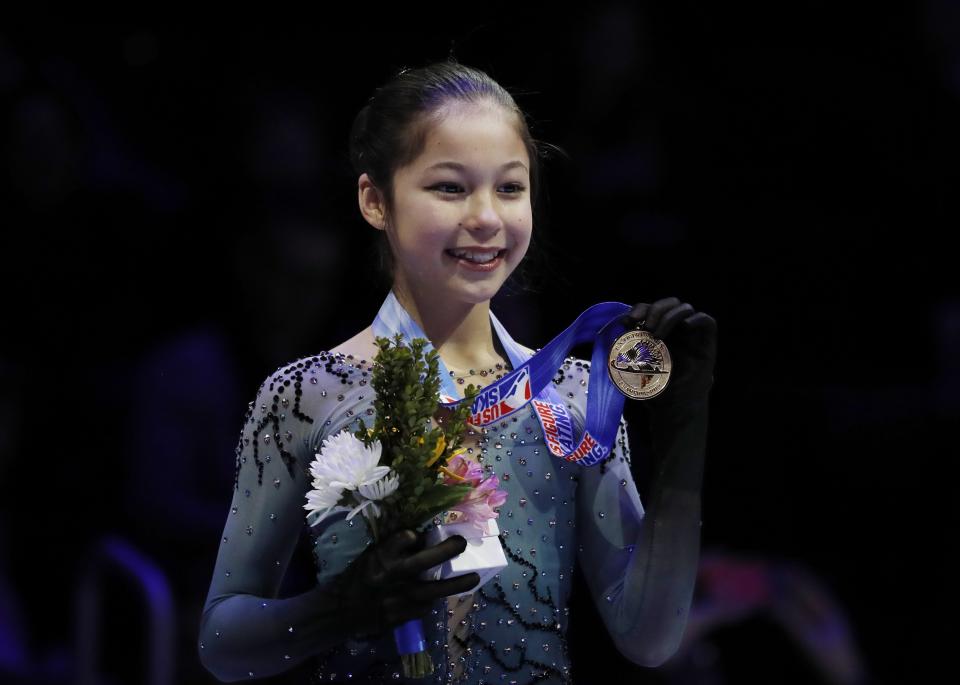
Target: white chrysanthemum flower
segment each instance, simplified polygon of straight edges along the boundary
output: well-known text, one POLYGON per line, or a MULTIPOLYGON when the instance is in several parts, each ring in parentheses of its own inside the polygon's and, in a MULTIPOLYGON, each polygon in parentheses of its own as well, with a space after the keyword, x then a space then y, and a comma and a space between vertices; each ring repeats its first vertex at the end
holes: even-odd
POLYGON ((370 500, 381 500, 392 494, 398 489, 399 483, 399 476, 393 472, 392 474, 384 477, 373 483, 361 486, 358 491, 362 496, 370 500))
POLYGON ((342 490, 324 489, 313 490, 307 493, 307 503, 303 506, 308 512, 307 518, 309 525, 315 525, 331 515, 343 511, 350 511, 350 507, 336 506, 340 498, 342 490))
POLYGON ((339 433, 324 440, 323 446, 310 466, 310 472, 313 477, 313 490, 307 493, 307 502, 303 507, 310 512, 307 517, 315 517, 310 525, 318 523, 329 516, 340 511, 352 511, 348 508, 335 506, 345 491, 356 491, 362 487, 372 485, 390 472, 389 466, 379 466, 382 447, 378 440, 368 447, 345 428, 339 433))
POLYGON ((347 515, 346 520, 349 520, 362 511, 367 518, 377 518, 380 514, 380 507, 375 503, 393 494, 399 487, 399 476, 393 473, 371 484, 367 484, 359 487, 358 492, 365 500, 347 515))
POLYGON ((339 433, 326 439, 320 452, 311 466, 311 473, 314 477, 323 481, 331 487, 349 490, 355 490, 362 485, 373 483, 389 473, 390 467, 378 465, 381 455, 382 445, 378 440, 368 447, 345 428, 339 433))

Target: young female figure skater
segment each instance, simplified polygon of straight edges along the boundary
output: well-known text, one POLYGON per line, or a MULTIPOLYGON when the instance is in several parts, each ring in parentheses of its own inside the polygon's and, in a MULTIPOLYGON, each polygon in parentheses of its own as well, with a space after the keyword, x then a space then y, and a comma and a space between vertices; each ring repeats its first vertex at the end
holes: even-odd
MULTIPOLYGON (((511 95, 484 73, 450 61, 402 72, 376 92, 356 118, 350 138, 361 215, 387 238, 394 284, 372 325, 340 345, 282 366, 264 380, 246 415, 237 450, 235 489, 200 626, 199 653, 203 665, 221 681, 250 680, 280 673, 316 657, 316 681, 366 683, 403 681, 391 629, 412 618, 423 618, 435 671, 424 683, 573 682, 566 641, 573 565, 579 562, 612 641, 628 659, 645 666, 658 666, 678 648, 691 602, 699 552, 700 502, 709 392, 713 379, 717 327, 713 319, 674 298, 636 304, 622 319, 627 325, 639 324, 665 342, 673 359, 673 374, 665 391, 646 402, 655 472, 647 511, 642 507, 630 468, 630 448, 622 415, 614 449, 602 464, 588 467, 551 456, 529 404, 508 418, 484 428, 469 427, 464 447, 487 473, 495 473, 509 496, 497 519, 509 566, 472 594, 452 599, 480 582, 476 573, 443 581, 419 581, 419 573, 462 552, 466 541, 459 535, 429 548, 409 529, 373 544, 361 518, 330 517, 312 530, 318 585, 299 596, 276 597, 305 521, 304 498, 312 483, 308 466, 328 436, 373 422, 371 371, 375 336, 399 330, 420 332, 432 342, 459 397, 468 383, 484 386, 526 361, 535 352, 515 342, 490 310, 490 301, 528 251, 539 172, 539 149, 511 95)), ((568 356, 552 382, 582 433, 586 410, 590 363, 568 356)), ((596 682, 600 674, 580 673, 581 682, 596 682)))

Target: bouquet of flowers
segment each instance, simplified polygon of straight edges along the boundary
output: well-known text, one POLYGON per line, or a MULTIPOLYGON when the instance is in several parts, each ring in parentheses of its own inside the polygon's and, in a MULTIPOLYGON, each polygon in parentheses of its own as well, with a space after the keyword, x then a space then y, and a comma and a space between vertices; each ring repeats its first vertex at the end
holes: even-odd
MULTIPOLYGON (((461 444, 472 401, 479 391, 472 385, 466 387, 464 400, 433 428, 431 419, 437 411, 440 390, 438 353, 432 349, 424 355, 426 340, 417 337, 407 347, 399 333, 392 339, 377 336, 371 386, 375 392, 376 421, 370 429, 360 418, 361 427, 351 434, 347 429, 327 438, 310 467, 314 487, 306 496, 307 523, 314 525, 336 513, 346 511, 348 520, 362 513, 375 542, 402 528, 417 529, 429 522, 471 526, 476 538, 496 530, 497 508, 507 499, 495 475, 484 478, 481 466, 465 457, 461 444), (433 518, 446 511, 443 519, 433 518)), ((422 621, 416 619, 394 630, 405 677, 423 677, 433 672, 432 660, 424 648, 422 621), (411 634, 417 647, 409 647, 411 634)), ((481 571, 481 585, 491 574, 489 565, 471 568, 468 551, 435 570, 435 577, 481 571)), ((507 565, 497 538, 493 539, 503 562, 494 572, 507 565)))

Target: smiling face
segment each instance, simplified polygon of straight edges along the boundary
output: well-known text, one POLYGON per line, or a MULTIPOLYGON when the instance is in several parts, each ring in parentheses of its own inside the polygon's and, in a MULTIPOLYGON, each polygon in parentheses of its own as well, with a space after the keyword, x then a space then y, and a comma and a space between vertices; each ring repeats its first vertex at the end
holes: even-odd
POLYGON ((451 298, 472 305, 491 299, 524 257, 531 238, 532 218, 528 153, 516 129, 516 115, 495 104, 458 103, 447 110, 445 116, 428 131, 423 152, 410 164, 397 170, 394 176, 392 216, 387 230, 395 261, 395 286, 404 291, 433 298, 451 298))

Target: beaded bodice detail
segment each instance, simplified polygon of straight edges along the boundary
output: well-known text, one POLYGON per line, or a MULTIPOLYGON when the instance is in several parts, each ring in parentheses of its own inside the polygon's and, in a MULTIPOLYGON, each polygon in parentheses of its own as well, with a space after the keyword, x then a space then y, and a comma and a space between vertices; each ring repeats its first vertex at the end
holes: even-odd
MULTIPOLYGON (((629 554, 628 533, 617 515, 608 516, 601 506, 616 514, 626 497, 643 513, 630 471, 630 452, 623 417, 616 446, 603 464, 587 468, 552 456, 543 441, 540 425, 528 407, 495 424, 481 428, 469 427, 464 445, 487 473, 495 473, 509 496, 499 513, 500 538, 509 562, 507 568, 470 596, 438 601, 424 623, 436 673, 420 683, 573 683, 566 639, 569 596, 578 553, 585 573, 591 572, 585 557, 601 563, 605 555, 629 554), (587 515, 603 535, 591 534, 591 548, 585 552, 577 537, 579 523, 587 515)), ((371 427, 374 417, 370 361, 326 352, 282 367, 265 379, 247 412, 236 452, 235 490, 208 599, 208 609, 221 581, 225 584, 241 569, 230 568, 230 545, 262 544, 262 568, 242 570, 252 576, 249 587, 278 586, 299 533, 305 525, 303 505, 310 481, 307 468, 327 436, 359 427, 358 418, 371 427)), ((314 682, 404 682, 390 631, 369 641, 348 641, 315 656, 314 682)), ((334 516, 310 530, 318 584, 330 583, 372 541, 361 517, 348 521, 334 516)), ((585 415, 589 362, 570 357, 552 380, 581 431, 585 415)), ((221 631, 213 636, 210 628, 200 639, 225 639, 221 631)), ((250 677, 256 677, 256 659, 251 656, 250 677)), ((222 630, 243 630, 243 625, 230 625, 222 630)))

